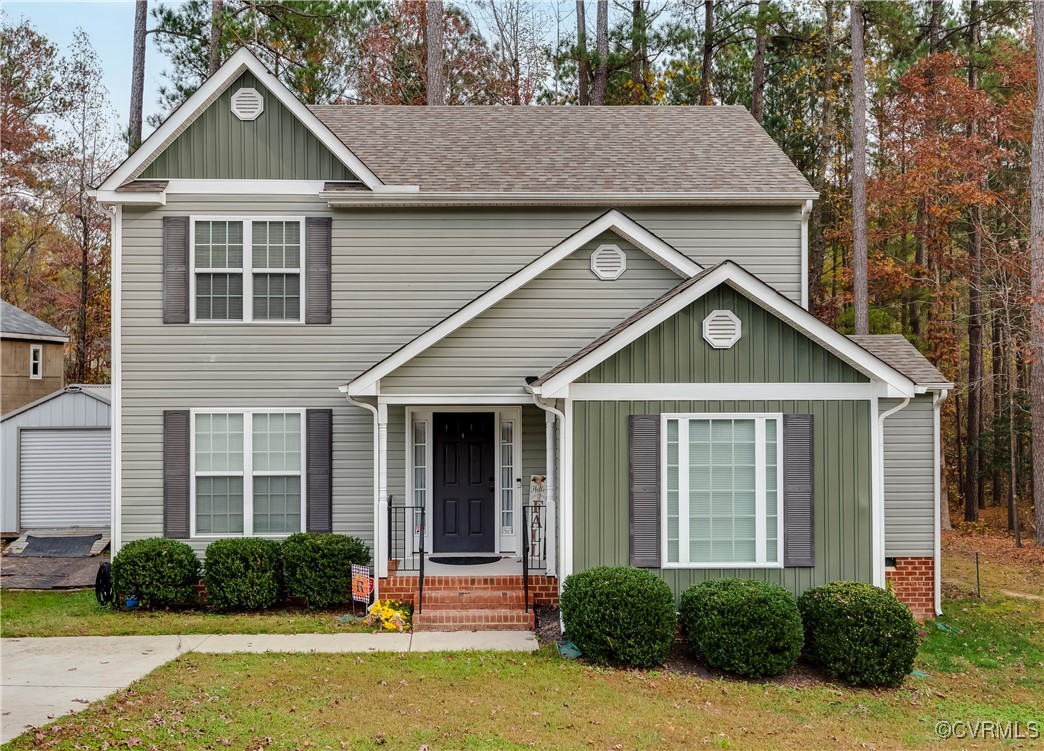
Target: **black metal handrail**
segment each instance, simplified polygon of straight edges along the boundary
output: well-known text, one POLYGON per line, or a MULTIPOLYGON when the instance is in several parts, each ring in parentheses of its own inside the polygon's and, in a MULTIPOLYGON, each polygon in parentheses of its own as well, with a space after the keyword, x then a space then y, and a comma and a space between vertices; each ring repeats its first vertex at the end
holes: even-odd
POLYGON ((398 571, 418 571, 418 590, 417 611, 422 613, 423 603, 425 552, 426 514, 424 506, 395 506, 389 503, 388 510, 388 542, 389 560, 398 560, 398 571))
POLYGON ((529 578, 531 569, 546 570, 546 507, 541 504, 523 506, 522 525, 522 544, 523 584, 526 613, 529 609, 529 578))

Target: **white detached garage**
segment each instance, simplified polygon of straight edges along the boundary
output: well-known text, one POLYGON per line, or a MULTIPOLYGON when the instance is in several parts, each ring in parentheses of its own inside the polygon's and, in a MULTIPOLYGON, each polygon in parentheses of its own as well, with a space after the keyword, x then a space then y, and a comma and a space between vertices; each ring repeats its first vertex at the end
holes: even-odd
POLYGON ((0 422, 0 486, 3 533, 10 534, 29 529, 72 527, 108 527, 111 522, 111 407, 108 387, 73 385, 5 415, 0 422))

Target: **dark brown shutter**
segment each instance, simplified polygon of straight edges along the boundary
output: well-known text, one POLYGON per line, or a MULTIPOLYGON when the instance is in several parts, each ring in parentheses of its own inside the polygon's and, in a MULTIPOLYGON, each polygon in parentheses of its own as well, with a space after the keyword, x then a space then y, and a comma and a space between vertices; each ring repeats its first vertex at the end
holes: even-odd
POLYGON ((163 323, 168 324, 189 324, 189 244, 190 222, 188 216, 168 216, 163 218, 162 232, 163 254, 163 288, 162 292, 163 310, 163 323))
POLYGON ((306 262, 306 301, 305 324, 330 324, 332 316, 331 295, 332 218, 327 217, 310 217, 305 220, 306 262))
POLYGON ((189 517, 190 461, 189 453, 190 441, 190 418, 188 410, 171 410, 163 412, 163 528, 165 537, 183 539, 189 537, 190 531, 189 517))
POLYGON ((306 529, 309 532, 332 532, 332 409, 308 409, 306 415, 307 510, 306 529))
POLYGON ((660 415, 630 415, 629 420, 629 483, 630 487, 629 508, 630 522, 629 537, 630 565, 645 568, 659 568, 661 564, 660 535, 660 415))
POLYGON ((784 566, 811 567, 814 563, 814 417, 808 414, 795 414, 783 416, 784 506, 784 566))

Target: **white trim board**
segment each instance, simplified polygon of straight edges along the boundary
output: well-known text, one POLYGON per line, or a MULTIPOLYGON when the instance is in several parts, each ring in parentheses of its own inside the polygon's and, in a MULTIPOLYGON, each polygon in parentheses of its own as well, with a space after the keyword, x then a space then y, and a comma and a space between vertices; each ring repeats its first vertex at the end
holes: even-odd
POLYGON ((136 177, 179 135, 243 73, 249 71, 340 161, 361 181, 370 189, 383 185, 382 181, 321 121, 246 48, 240 48, 154 131, 145 142, 98 186, 98 200, 109 200, 113 195, 112 202, 125 202, 126 193, 115 193, 115 189, 127 181, 136 177))
POLYGON ((568 394, 568 387, 580 377, 723 283, 728 283, 732 288, 853 366, 869 377, 893 387, 896 396, 915 396, 916 386, 911 380, 817 318, 733 262, 725 261, 691 281, 686 289, 676 293, 658 305, 652 306, 645 313, 566 367, 534 385, 534 392, 545 398, 560 398, 568 394))
POLYGON ((459 192, 438 191, 409 193, 406 186, 396 186, 395 190, 352 193, 337 191, 327 191, 320 194, 331 208, 364 208, 368 207, 395 208, 444 206, 655 206, 764 206, 801 205, 817 198, 819 194, 814 192, 784 193, 726 192, 599 192, 582 190, 550 192, 459 192))
POLYGON ((887 384, 877 383, 574 383, 564 388, 570 397, 579 401, 642 401, 651 400, 716 401, 763 401, 786 400, 812 401, 833 400, 867 400, 877 397, 887 397, 892 393, 887 384))
POLYGON ((686 256, 619 211, 610 210, 574 233, 530 263, 413 340, 390 356, 358 376, 340 390, 353 396, 372 396, 378 393, 378 382, 383 378, 549 269, 606 231, 613 231, 669 268, 680 276, 690 278, 701 272, 702 268, 686 256))

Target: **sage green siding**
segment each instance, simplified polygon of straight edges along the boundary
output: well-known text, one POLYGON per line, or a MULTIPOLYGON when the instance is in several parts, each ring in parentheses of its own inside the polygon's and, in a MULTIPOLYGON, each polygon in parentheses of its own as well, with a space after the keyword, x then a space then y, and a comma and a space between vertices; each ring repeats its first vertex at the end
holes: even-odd
POLYGON ((280 180, 356 180, 355 176, 268 90, 248 71, 234 82, 153 160, 138 177, 154 179, 257 179, 280 180), (242 121, 231 112, 231 96, 241 88, 255 88, 264 99, 264 110, 254 121, 242 121))
POLYGON ((635 311, 681 282, 683 278, 614 233, 606 232, 381 380, 381 394, 524 394, 525 377, 543 374, 635 311), (627 254, 627 269, 616 281, 601 280, 590 270, 590 256, 598 247, 613 243, 627 254))
POLYGON ((815 471, 814 482, 815 566, 811 568, 757 569, 655 569, 679 597, 687 587, 704 580, 725 577, 753 578, 781 584, 796 595, 808 588, 839 579, 872 581, 870 401, 696 402, 666 401, 578 401, 573 404, 573 571, 601 565, 628 565, 628 414, 781 412, 815 415, 815 471))
POLYGON ((812 340, 724 283, 581 377, 578 381, 592 383, 724 383, 824 382, 867 382, 866 377, 812 340), (703 321, 712 310, 730 309, 742 322, 742 337, 730 349, 714 349, 703 338, 703 321))
MULTIPOLYGON (((935 484, 938 480, 935 467, 934 416, 933 395, 917 396, 905 407, 884 420, 885 555, 890 557, 903 556, 935 556, 935 484)), ((889 399, 880 401, 879 410, 883 412, 898 405, 899 400, 889 399)))

